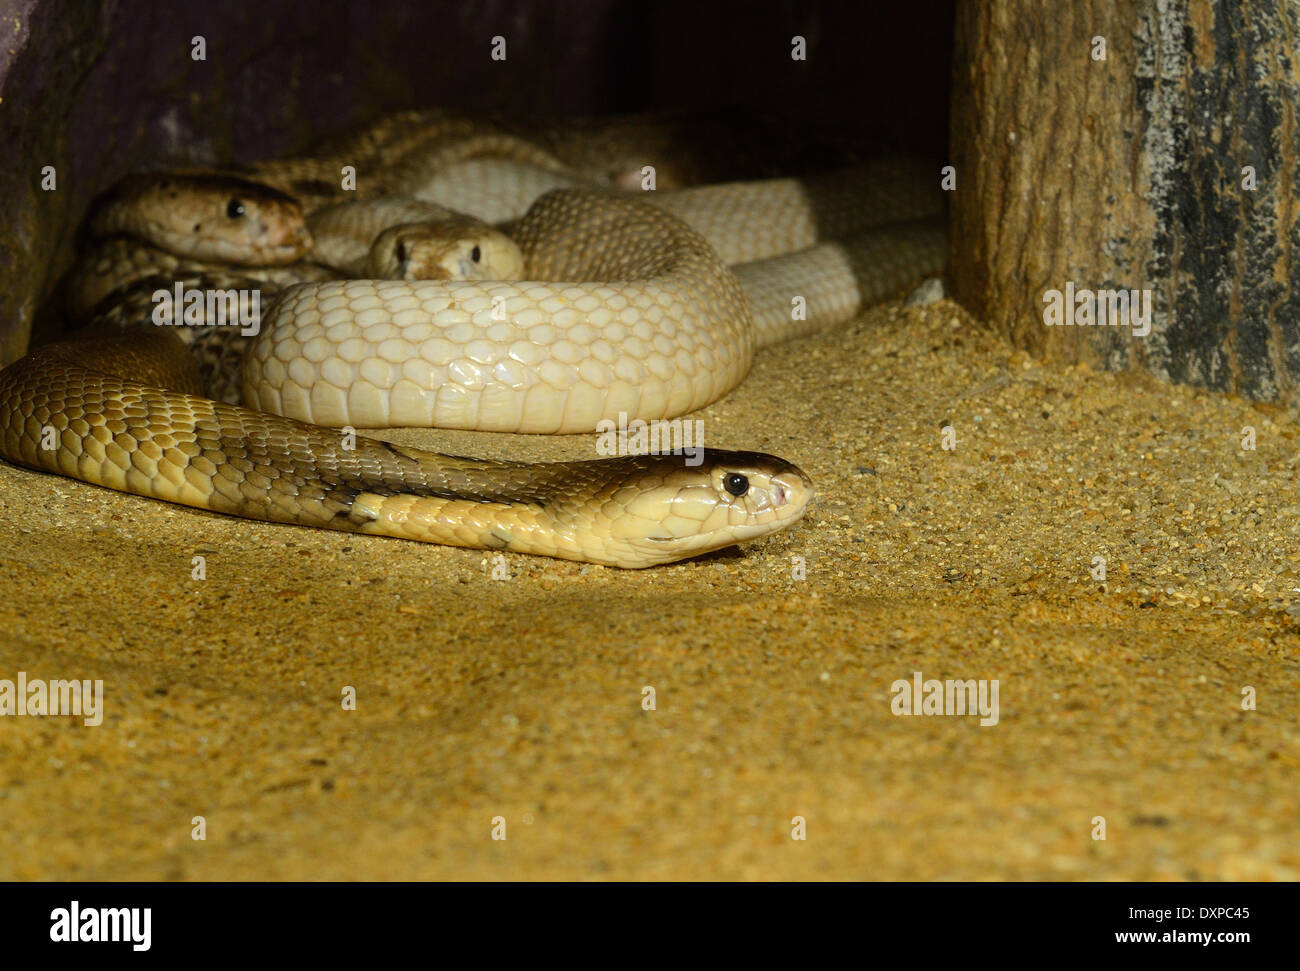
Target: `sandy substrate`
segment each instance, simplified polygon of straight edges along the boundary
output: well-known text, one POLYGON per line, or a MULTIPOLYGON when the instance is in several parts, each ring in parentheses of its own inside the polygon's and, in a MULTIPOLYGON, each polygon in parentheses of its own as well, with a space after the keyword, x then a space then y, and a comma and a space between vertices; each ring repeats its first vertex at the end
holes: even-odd
MULTIPOLYGON (((799 463, 817 485, 819 502, 802 524, 763 543, 680 565, 630 572, 510 555, 501 581, 485 553, 241 521, 152 502, 0 464, 0 677, 103 679, 103 725, 67 718, 0 718, 0 879, 618 879, 1300 879, 1300 496, 1296 424, 1286 412, 1134 377, 1043 367, 981 332, 950 302, 923 309, 882 306, 847 329, 762 353, 743 387, 703 413, 708 445, 771 451, 799 463), (998 679, 999 718, 895 716, 890 685, 919 671, 928 679, 998 679), (206 580, 191 579, 193 557, 206 558, 206 580), (806 820, 806 840, 791 839, 793 817, 806 820), (1242 449, 1244 427, 1255 428, 1257 449, 1242 449), (655 688, 655 711, 642 710, 644 687, 655 688), (356 689, 356 710, 341 707, 346 686, 356 689), (1104 556, 1106 581, 1089 575, 1104 556), (207 840, 190 837, 201 815, 207 840)), ((591 457, 593 437, 546 439, 409 431, 388 438, 462 453, 521 458, 591 457)))

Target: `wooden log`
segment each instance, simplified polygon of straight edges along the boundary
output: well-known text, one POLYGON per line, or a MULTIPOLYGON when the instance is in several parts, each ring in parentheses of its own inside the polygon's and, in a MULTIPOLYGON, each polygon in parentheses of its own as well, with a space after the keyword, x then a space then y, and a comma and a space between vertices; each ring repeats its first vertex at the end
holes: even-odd
POLYGON ((1292 284, 1300 255, 1297 192, 1300 6, 1288 0, 1080 0, 1059 4, 1033 0, 960 0, 957 17, 951 141, 956 184, 953 200, 952 262, 955 297, 1022 348, 1049 359, 1146 370, 1159 377, 1263 399, 1291 399, 1300 383, 1300 294, 1292 284), (1150 333, 1136 337, 1143 327, 1095 323, 1100 303, 1086 294, 1109 289, 1151 297, 1150 333), (1066 317, 1093 309, 1093 325, 1046 324, 1044 294, 1072 290, 1066 317))

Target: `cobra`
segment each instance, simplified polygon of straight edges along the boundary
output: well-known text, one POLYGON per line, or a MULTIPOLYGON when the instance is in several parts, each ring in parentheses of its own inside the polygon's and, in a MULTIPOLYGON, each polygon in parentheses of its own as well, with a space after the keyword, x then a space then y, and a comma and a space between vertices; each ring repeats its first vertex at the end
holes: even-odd
MULTIPOLYGON (((244 364, 244 408, 205 398, 192 360, 171 331, 128 332, 43 346, 0 373, 0 454, 10 461, 114 489, 237 516, 637 568, 670 562, 761 537, 800 520, 814 494, 809 478, 789 461, 756 452, 708 451, 698 466, 680 456, 630 456, 579 462, 524 464, 448 456, 358 436, 354 444, 325 426, 379 427, 396 424, 543 432, 591 431, 602 417, 669 418, 702 407, 742 381, 758 344, 788 325, 773 310, 783 272, 806 284, 797 267, 813 260, 815 300, 851 288, 853 309, 942 251, 942 233, 927 225, 882 230, 857 243, 822 243, 759 270, 727 266, 714 244, 679 215, 636 198, 567 188, 544 194, 512 228, 525 268, 523 280, 345 280, 294 284, 276 301, 244 364), (860 271, 874 252, 883 268, 874 281, 860 271)), ((279 228, 231 211, 221 231, 233 241, 246 231, 289 241, 307 238, 301 214, 278 207, 279 228)), ((745 233, 744 225, 721 230, 708 197, 692 214, 711 233, 745 233)), ((183 235, 190 215, 163 210, 150 218, 183 235)))

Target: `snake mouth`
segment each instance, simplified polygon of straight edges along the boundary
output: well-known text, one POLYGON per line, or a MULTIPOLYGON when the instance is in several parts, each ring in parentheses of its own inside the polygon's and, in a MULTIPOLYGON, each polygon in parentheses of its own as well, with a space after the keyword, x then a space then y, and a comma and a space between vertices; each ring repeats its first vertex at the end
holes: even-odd
POLYGON ((773 503, 776 509, 786 505, 789 499, 789 487, 779 479, 773 479, 773 503))
POLYGON ((813 489, 811 481, 801 473, 796 470, 772 477, 770 481, 770 493, 772 508, 780 509, 795 503, 803 507, 811 498, 813 489))
POLYGON ((311 248, 314 240, 306 227, 284 228, 263 223, 259 227, 257 242, 250 245, 256 251, 260 262, 281 265, 291 263, 303 257, 311 248))

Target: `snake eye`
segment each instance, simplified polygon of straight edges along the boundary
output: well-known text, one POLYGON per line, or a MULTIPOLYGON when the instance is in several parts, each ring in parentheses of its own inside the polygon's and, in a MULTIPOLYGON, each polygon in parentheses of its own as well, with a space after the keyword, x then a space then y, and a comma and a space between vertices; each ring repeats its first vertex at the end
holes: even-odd
POLYGON ((245 206, 237 199, 232 198, 228 203, 226 211, 227 216, 232 219, 238 219, 245 215, 245 206))
POLYGON ((731 473, 725 476, 723 483, 726 491, 734 496, 739 497, 743 495, 747 492, 749 485, 749 480, 745 475, 738 473, 731 473))
POLYGON ((481 259, 481 246, 475 245, 472 250, 470 255, 473 262, 478 263, 481 259))
POLYGON ((407 252, 404 242, 399 242, 396 248, 396 257, 399 262, 405 263, 407 259, 407 252))

